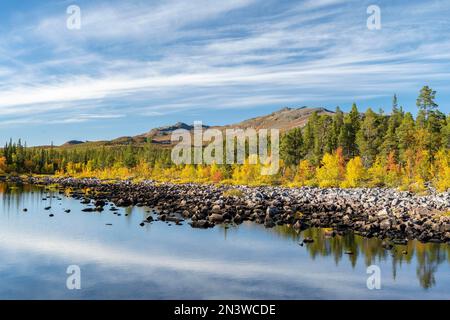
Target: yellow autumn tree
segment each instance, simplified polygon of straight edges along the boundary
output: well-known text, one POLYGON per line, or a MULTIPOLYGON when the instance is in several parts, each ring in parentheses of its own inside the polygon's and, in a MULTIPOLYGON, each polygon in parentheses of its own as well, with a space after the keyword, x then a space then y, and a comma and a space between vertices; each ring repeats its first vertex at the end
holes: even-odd
POLYGON ((294 178, 293 185, 298 186, 315 185, 314 176, 315 169, 308 160, 303 160, 298 164, 296 173, 294 178))
POLYGON ((235 165, 233 170, 232 179, 234 184, 240 184, 255 185, 261 182, 261 164, 257 160, 256 156, 253 155, 251 159, 246 159, 242 165, 235 165))
POLYGON ((434 181, 434 185, 438 191, 442 192, 447 191, 450 187, 450 150, 445 150, 441 149, 443 150, 438 151, 435 157, 435 163, 434 161, 435 168, 434 181))
POLYGON ((198 166, 197 164, 196 174, 196 178, 197 182, 208 182, 210 175, 210 167, 206 165, 199 164, 198 166))
POLYGON ((372 165, 368 170, 369 180, 369 186, 373 187, 377 187, 384 186, 385 182, 386 172, 386 163, 384 157, 380 156, 378 156, 372 165))
POLYGON ((241 169, 241 165, 234 164, 232 168, 232 179, 231 179, 233 184, 239 184, 243 179, 243 174, 241 169))
POLYGON ((396 162, 395 155, 394 151, 391 151, 388 156, 386 162, 386 168, 385 185, 392 188, 392 187, 396 187, 400 183, 401 173, 401 166, 396 162))
POLYGON ((342 160, 339 153, 337 152, 333 154, 327 153, 324 154, 321 164, 321 166, 316 169, 316 174, 319 186, 324 188, 329 187, 335 187, 339 186, 342 178, 341 172, 341 168, 342 160))
POLYGON ((418 150, 408 149, 404 154, 404 158, 406 161, 404 166, 402 169, 402 175, 400 189, 403 190, 407 190, 413 192, 425 192, 425 183, 427 179, 430 168, 429 164, 428 152, 424 150, 418 150))
POLYGON ((145 160, 141 159, 133 170, 134 172, 135 177, 141 180, 148 179, 151 177, 151 170, 149 165, 145 160))
POLYGON ((290 185, 293 181, 295 176, 295 172, 290 165, 285 167, 281 167, 283 168, 282 171, 283 171, 282 176, 282 183, 288 185, 290 185))
POLYGON ((366 170, 361 159, 358 155, 357 157, 353 158, 347 163, 345 176, 345 180, 341 183, 341 187, 346 188, 353 188, 362 186, 363 183, 366 177, 366 170))
POLYGON ((415 168, 414 173, 415 171, 415 176, 416 180, 424 181, 428 181, 430 177, 431 164, 429 152, 425 150, 421 149, 422 150, 418 150, 415 154, 415 160, 414 164, 415 168))
POLYGON ((223 173, 220 167, 214 162, 213 162, 210 167, 210 172, 209 170, 210 176, 210 181, 214 183, 218 183, 222 181, 224 177, 223 173))
POLYGON ((0 156, 0 173, 5 173, 7 171, 6 158, 2 156, 1 158, 0 156))
POLYGON ((196 170, 193 164, 185 164, 183 168, 180 173, 180 178, 181 182, 192 182, 196 180, 196 170))

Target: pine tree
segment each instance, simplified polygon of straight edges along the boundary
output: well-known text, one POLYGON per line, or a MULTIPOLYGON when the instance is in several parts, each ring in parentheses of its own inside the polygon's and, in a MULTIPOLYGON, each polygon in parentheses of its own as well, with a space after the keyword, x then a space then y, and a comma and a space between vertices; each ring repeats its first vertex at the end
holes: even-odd
POLYGON ((407 150, 415 147, 416 140, 416 136, 415 123, 411 113, 407 112, 405 115, 397 131, 397 136, 399 144, 400 158, 402 158, 407 150))
POLYGON ((297 165, 304 156, 304 148, 303 137, 302 133, 301 128, 294 128, 285 134, 282 138, 280 147, 281 157, 284 161, 287 166, 297 165))
POLYGON ((381 137, 381 133, 379 129, 380 124, 379 117, 369 108, 365 113, 360 129, 357 134, 357 138, 356 138, 359 151, 364 164, 368 167, 372 164, 376 157, 379 152, 379 148, 382 142, 381 137))
POLYGON ((335 150, 331 147, 332 142, 331 138, 332 134, 332 120, 330 116, 326 115, 322 115, 317 118, 316 123, 314 127, 314 160, 319 161, 322 157, 325 152, 331 153, 335 150))
POLYGON ((336 109, 333 119, 333 123, 331 139, 331 148, 332 150, 336 150, 339 146, 339 135, 344 124, 344 114, 341 110, 339 106, 336 109))
POLYGON ((355 103, 352 106, 351 112, 345 115, 344 119, 344 123, 341 129, 339 136, 339 144, 343 149, 344 154, 346 158, 352 158, 358 154, 358 150, 356 142, 356 135, 359 129, 360 123, 360 116, 355 103))
POLYGON ((394 117, 392 115, 389 119, 388 123, 388 127, 386 131, 386 133, 383 139, 382 149, 383 153, 385 156, 393 152, 395 156, 395 158, 398 158, 398 143, 397 130, 398 126, 394 117))
POLYGON ((419 109, 424 111, 425 113, 426 118, 428 117, 428 113, 433 110, 435 110, 438 106, 438 104, 434 101, 435 99, 436 91, 434 91, 428 86, 424 86, 420 91, 419 97, 417 98, 416 103, 416 104, 419 109))
POLYGON ((399 111, 398 106, 398 99, 396 94, 395 93, 393 97, 392 108, 392 113, 394 114, 398 112, 399 111))
POLYGON ((312 156, 314 152, 314 132, 318 117, 318 116, 317 112, 314 112, 310 117, 305 127, 303 135, 304 144, 304 148, 303 152, 307 157, 312 158, 312 156))
POLYGON ((437 110, 433 110, 429 112, 428 116, 426 129, 428 133, 428 137, 429 137, 426 141, 426 149, 429 153, 431 155, 435 154, 444 144, 444 136, 442 133, 443 129, 446 125, 446 119, 445 115, 441 112, 437 110))

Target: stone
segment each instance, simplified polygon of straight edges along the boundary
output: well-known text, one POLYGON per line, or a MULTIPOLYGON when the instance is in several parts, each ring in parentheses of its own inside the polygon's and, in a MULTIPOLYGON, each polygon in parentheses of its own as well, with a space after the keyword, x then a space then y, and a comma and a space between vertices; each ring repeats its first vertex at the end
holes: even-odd
POLYGON ((220 205, 214 205, 212 208, 211 212, 214 213, 218 214, 219 213, 221 212, 221 208, 220 205))
POLYGON ((273 206, 269 206, 266 211, 266 214, 270 216, 271 217, 272 217, 278 214, 279 213, 279 209, 277 207, 273 206))
POLYGON ((224 219, 222 215, 220 214, 215 213, 211 214, 208 218, 208 220, 212 222, 217 223, 223 222, 224 219))
POLYGON ((311 243, 315 241, 310 237, 307 237, 303 239, 303 242, 306 243, 311 243))
POLYGON ((267 228, 271 228, 275 226, 275 224, 273 220, 269 217, 270 218, 266 218, 264 222, 264 226, 267 228))
POLYGON ((299 230, 300 230, 302 226, 299 220, 297 220, 295 224, 293 226, 294 229, 299 230))
POLYGON ((190 223, 191 227, 196 228, 208 228, 213 226, 215 225, 211 225, 207 220, 200 220, 196 221, 193 221, 190 223))
POLYGON ((390 229, 391 225, 391 222, 387 219, 380 222, 380 229, 385 230, 386 230, 390 229))
POLYGON ((106 205, 104 204, 106 204, 104 200, 96 200, 94 204, 96 207, 102 207, 106 205))

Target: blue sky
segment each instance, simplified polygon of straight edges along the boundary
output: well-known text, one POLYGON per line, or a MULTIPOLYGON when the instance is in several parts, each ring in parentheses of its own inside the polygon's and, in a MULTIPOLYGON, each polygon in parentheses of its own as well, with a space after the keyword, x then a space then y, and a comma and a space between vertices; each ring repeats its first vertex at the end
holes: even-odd
POLYGON ((181 121, 191 123, 196 119, 211 125, 231 123, 277 110, 283 107, 322 106, 333 109, 338 105, 347 111, 354 101, 362 111, 369 107, 389 111, 394 92, 406 111, 416 112, 415 100, 421 87, 426 84, 436 90, 441 112, 450 113, 450 4, 449 0, 409 1, 404 0, 388 1, 317 0, 293 1, 252 0, 128 1, 19 1, 5 0, 0 5, 0 141, 21 138, 31 145, 54 143, 59 144, 71 139, 96 140, 143 133, 154 127, 181 121), (367 6, 377 4, 381 10, 382 30, 367 30, 367 6), (81 30, 66 29, 67 7, 73 3, 81 8, 81 30))

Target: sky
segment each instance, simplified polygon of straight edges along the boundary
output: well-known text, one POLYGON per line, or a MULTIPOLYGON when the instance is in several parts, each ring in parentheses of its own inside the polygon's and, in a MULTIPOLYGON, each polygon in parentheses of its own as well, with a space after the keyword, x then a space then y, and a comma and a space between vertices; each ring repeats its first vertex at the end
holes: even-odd
POLYGON ((347 112, 354 101, 362 112, 369 107, 390 112, 394 92, 405 110, 416 114, 415 100, 422 85, 428 85, 437 91, 436 99, 441 111, 450 114, 450 0, 370 0, 315 0, 293 1, 282 0, 96 1, 51 1, 35 0, 21 1, 5 0, 0 2, 0 144, 7 140, 20 138, 29 145, 61 144, 69 140, 100 140, 144 133, 152 128, 181 121, 188 123, 199 121, 209 125, 222 125, 269 113, 285 107, 324 107, 334 110, 337 105, 347 112), (380 7, 381 28, 374 30, 367 27, 367 9, 371 4, 380 7), (73 4, 80 8, 80 29, 67 28, 67 20, 74 17, 66 9, 73 4))

